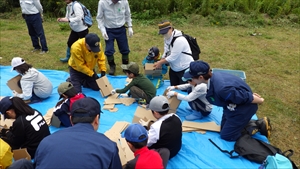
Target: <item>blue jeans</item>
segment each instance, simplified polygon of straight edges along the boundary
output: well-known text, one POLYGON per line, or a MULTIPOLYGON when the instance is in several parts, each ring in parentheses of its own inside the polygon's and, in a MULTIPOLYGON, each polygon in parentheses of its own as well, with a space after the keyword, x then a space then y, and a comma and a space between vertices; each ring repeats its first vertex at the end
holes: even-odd
POLYGON ((119 28, 106 28, 107 34, 109 38, 109 40, 105 40, 106 46, 105 51, 105 55, 109 57, 113 56, 113 55, 115 52, 114 46, 114 42, 116 39, 119 50, 122 55, 128 55, 130 51, 129 49, 127 36, 126 34, 126 30, 125 26, 123 26, 119 28))
POLYGON ((27 15, 23 15, 26 22, 29 34, 31 38, 32 44, 35 49, 42 49, 42 51, 48 51, 48 49, 46 39, 44 32, 43 26, 42 23, 42 19, 40 13, 36 13, 38 14, 27 15))

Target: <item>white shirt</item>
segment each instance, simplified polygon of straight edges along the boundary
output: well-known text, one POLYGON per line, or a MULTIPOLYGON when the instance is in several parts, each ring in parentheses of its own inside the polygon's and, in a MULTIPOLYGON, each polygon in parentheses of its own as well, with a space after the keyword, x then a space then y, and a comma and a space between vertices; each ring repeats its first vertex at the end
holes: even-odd
POLYGON ((20 4, 22 12, 22 14, 34 14, 41 13, 41 14, 43 13, 43 9, 41 4, 40 1, 41 0, 20 0, 20 4))
POLYGON ((98 10, 96 19, 98 23, 98 27, 102 33, 106 33, 106 29, 104 28, 118 28, 122 27, 127 22, 127 26, 131 27, 132 25, 131 13, 130 10, 129 5, 127 0, 122 0, 118 1, 115 5, 111 0, 100 0, 98 4, 98 10))
POLYGON ((68 4, 66 8, 66 18, 68 18, 70 22, 69 24, 72 30, 76 32, 80 32, 87 29, 88 27, 86 25, 85 26, 83 21, 84 15, 84 13, 81 5, 78 3, 77 3, 72 2, 68 4), (74 3, 74 5, 72 4, 74 3))

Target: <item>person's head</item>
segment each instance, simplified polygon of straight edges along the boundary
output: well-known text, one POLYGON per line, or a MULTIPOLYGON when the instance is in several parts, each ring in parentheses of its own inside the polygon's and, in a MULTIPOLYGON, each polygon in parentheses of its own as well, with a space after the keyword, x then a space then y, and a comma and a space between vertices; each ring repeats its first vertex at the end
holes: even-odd
POLYGON ((19 57, 14 57, 11 62, 12 69, 11 70, 11 71, 15 70, 19 73, 21 74, 25 74, 28 70, 28 69, 32 68, 32 65, 26 63, 25 60, 19 57))
POLYGON ((100 113, 102 113, 100 104, 99 103, 96 99, 90 97, 86 97, 78 100, 73 103, 71 109, 71 115, 70 119, 73 125, 77 124, 78 123, 89 123, 93 126, 95 131, 97 131, 99 126, 100 113))
POLYGON ((72 0, 64 0, 66 4, 68 4, 74 1, 72 0))
POLYGON ((57 90, 59 95, 60 95, 59 100, 62 98, 71 98, 75 96, 76 96, 77 92, 78 93, 76 89, 74 87, 70 82, 64 82, 59 85, 57 90))
POLYGON ((152 47, 148 50, 148 54, 146 58, 147 60, 152 61, 150 60, 155 60, 159 58, 160 52, 158 48, 154 46, 152 47))
POLYGON ((7 97, 9 96, 2 98, 0 102, 0 111, 4 116, 4 118, 12 119, 16 119, 18 116, 23 115, 32 115, 34 114, 34 110, 21 99, 22 98, 16 97, 7 97))
POLYGON ((129 64, 125 65, 126 64, 121 65, 121 67, 123 70, 123 72, 128 76, 126 77, 133 78, 139 75, 139 66, 138 64, 134 62, 130 62, 129 64))
POLYGON ((158 24, 159 31, 159 34, 164 36, 165 39, 169 39, 171 37, 173 30, 174 30, 170 21, 164 21, 158 24))
MULTIPOLYGON (((186 78, 182 77, 182 81, 187 82, 192 85, 194 86, 198 84, 192 80, 194 79, 190 78, 186 78)), ((186 73, 190 71, 189 67, 188 69, 186 69, 184 73, 186 73)))
POLYGON ((124 136, 130 148, 134 153, 136 149, 138 149, 142 148, 147 145, 148 135, 147 131, 144 127, 139 124, 134 123, 134 124, 129 125, 125 131, 124 132, 124 136))
POLYGON ((163 116, 167 114, 169 112, 170 106, 169 108, 169 103, 166 97, 164 96, 154 96, 156 97, 152 98, 148 106, 148 110, 149 109, 152 111, 153 115, 156 119, 158 119, 163 116))
POLYGON ((183 78, 188 79, 188 78, 192 78, 193 81, 198 84, 203 83, 207 83, 208 79, 212 77, 211 70, 209 64, 203 61, 194 61, 190 63, 189 71, 184 73, 183 78))
POLYGON ((119 0, 113 0, 111 1, 115 4, 119 2, 117 1, 121 1, 119 0))
POLYGON ((100 52, 100 39, 98 35, 94 33, 90 33, 86 35, 85 38, 86 45, 87 49, 95 53, 96 53, 100 52))

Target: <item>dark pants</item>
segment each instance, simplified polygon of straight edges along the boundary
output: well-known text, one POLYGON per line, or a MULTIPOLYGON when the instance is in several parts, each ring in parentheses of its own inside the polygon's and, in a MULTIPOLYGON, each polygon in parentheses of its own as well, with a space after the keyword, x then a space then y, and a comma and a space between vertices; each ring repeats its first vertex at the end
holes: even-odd
POLYGON ((130 93, 132 98, 140 98, 145 99, 147 104, 149 104, 151 99, 153 98, 148 97, 146 93, 141 89, 135 86, 132 86, 130 89, 130 93))
POLYGON ((95 77, 91 77, 85 74, 73 69, 72 67, 69 67, 70 78, 71 82, 72 83, 74 87, 77 91, 78 92, 82 93, 82 89, 81 86, 92 89, 92 90, 99 91, 100 89, 97 84, 96 81, 97 79, 95 77))
POLYGON ((85 29, 87 30, 84 30, 80 32, 76 32, 72 30, 69 36, 67 44, 70 49, 72 45, 72 44, 78 40, 78 39, 83 38, 89 33, 89 29, 85 29))
MULTIPOLYGON (((42 101, 42 99, 35 94, 33 89, 32 91, 32 96, 31 96, 29 104, 37 103, 42 101)), ((22 90, 21 84, 19 79, 18 84, 18 85, 22 90)))
MULTIPOLYGON (((201 113, 203 117, 204 116, 208 116, 211 112, 206 110, 206 105, 198 98, 194 100, 189 102, 188 103, 191 108, 192 109, 196 111, 201 113)), ((191 93, 192 90, 191 87, 187 89, 187 92, 188 94, 191 93)))
MULTIPOLYGON (((128 44, 128 38, 127 40, 126 30, 125 26, 123 26, 119 28, 106 28, 106 31, 109 38, 109 40, 105 40, 106 46, 105 51, 105 55, 108 57, 112 57, 115 52, 114 46, 114 42, 116 39, 119 50, 122 55, 127 55, 128 57, 129 52, 130 52, 128 44)), ((112 58, 108 58, 108 60, 114 59, 112 58)), ((129 59, 127 58, 121 58, 124 59, 129 59)))
POLYGON ((24 18, 26 22, 29 34, 31 38, 32 44, 35 49, 42 49, 42 51, 48 51, 48 49, 46 39, 44 32, 43 26, 42 23, 42 19, 40 13, 36 13, 38 14, 28 15, 24 15, 23 13, 24 18))
POLYGON ((188 82, 184 82, 182 79, 183 76, 186 69, 183 70, 178 72, 173 71, 170 67, 169 69, 169 73, 170 83, 171 86, 174 86, 187 83, 188 82))
POLYGON ((153 149, 159 153, 162 159, 164 168, 166 169, 167 167, 167 166, 169 159, 170 155, 170 151, 166 148, 161 148, 157 149, 153 149))
POLYGON ((71 127, 72 125, 70 120, 70 116, 66 113, 64 113, 62 114, 56 117, 58 117, 58 118, 61 122, 63 126, 67 127, 71 127))
POLYGON ((16 161, 13 162, 12 165, 11 165, 6 169, 34 169, 33 164, 31 161, 24 158, 25 159, 20 159, 16 161))

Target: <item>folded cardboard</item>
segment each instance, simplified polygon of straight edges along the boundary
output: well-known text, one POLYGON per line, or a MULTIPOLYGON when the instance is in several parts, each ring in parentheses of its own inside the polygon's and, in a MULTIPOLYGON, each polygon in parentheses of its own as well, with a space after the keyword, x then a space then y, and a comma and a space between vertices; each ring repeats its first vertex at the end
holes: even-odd
POLYGON ((45 120, 48 126, 50 126, 51 125, 51 121, 53 113, 54 108, 50 108, 43 117, 44 117, 45 120))
POLYGON ((205 134, 207 132, 205 130, 201 129, 194 128, 188 127, 184 127, 183 125, 182 130, 182 132, 191 132, 195 131, 201 133, 201 134, 205 134))
POLYGON ((157 69, 154 68, 154 64, 152 63, 147 63, 146 62, 145 67, 144 73, 147 75, 157 76, 161 76, 162 74, 162 70, 161 68, 157 69))
POLYGON ((220 126, 215 123, 214 121, 201 123, 197 122, 185 121, 183 121, 182 126, 185 127, 193 128, 198 129, 206 130, 211 131, 220 132, 220 126))
POLYGON ((134 114, 134 116, 132 120, 132 123, 139 123, 139 120, 142 119, 146 121, 150 120, 151 121, 156 121, 157 119, 156 120, 152 113, 152 111, 140 106, 137 106, 137 108, 134 114))
POLYGON ((169 99, 166 95, 168 91, 167 89, 166 89, 163 94, 163 96, 165 96, 168 100, 170 108, 169 114, 170 113, 176 113, 176 111, 181 102, 182 101, 176 98, 178 97, 174 96, 171 97, 169 99))
POLYGON ((22 93, 22 90, 19 85, 18 85, 21 78, 21 75, 18 75, 16 76, 11 79, 7 81, 7 86, 12 90, 14 90, 19 93, 22 93))
POLYGON ((100 89, 100 94, 101 92, 102 97, 105 97, 111 94, 111 92, 113 89, 113 88, 108 79, 106 76, 104 76, 102 77, 97 79, 96 81, 100 89))
POLYGON ((15 161, 21 159, 26 158, 24 159, 31 160, 31 157, 27 151, 27 149, 25 148, 21 148, 23 149, 17 149, 13 150, 13 157, 15 161))
POLYGON ((10 128, 15 120, 16 119, 6 119, 8 118, 4 119, 4 115, 2 114, 0 114, 0 127, 6 129, 10 128))

